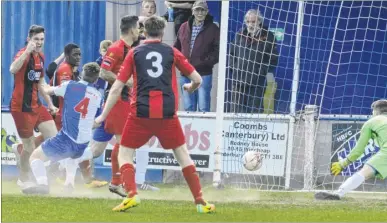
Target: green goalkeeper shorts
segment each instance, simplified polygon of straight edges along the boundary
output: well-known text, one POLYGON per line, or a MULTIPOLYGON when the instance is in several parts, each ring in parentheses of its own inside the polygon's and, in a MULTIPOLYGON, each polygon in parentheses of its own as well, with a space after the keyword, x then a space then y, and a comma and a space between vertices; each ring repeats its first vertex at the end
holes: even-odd
POLYGON ((376 176, 377 177, 383 179, 387 178, 387 151, 383 150, 381 150, 378 152, 367 161, 367 165, 368 164, 374 168, 377 171, 376 176))

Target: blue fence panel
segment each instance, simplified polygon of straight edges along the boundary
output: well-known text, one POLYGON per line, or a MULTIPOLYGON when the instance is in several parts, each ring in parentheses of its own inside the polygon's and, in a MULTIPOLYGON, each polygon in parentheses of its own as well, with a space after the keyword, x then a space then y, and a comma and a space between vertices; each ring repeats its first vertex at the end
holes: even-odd
POLYGON ((99 55, 99 42, 105 38, 105 2, 95 1, 86 1, 82 2, 74 1, 2 1, 2 63, 1 67, 2 77, 2 105, 9 105, 13 88, 13 76, 10 74, 9 69, 11 63, 18 50, 24 46, 28 33, 29 27, 33 24, 43 25, 46 30, 44 49, 45 59, 46 57, 45 66, 58 57, 63 51, 65 45, 72 42, 77 44, 81 47, 82 53, 82 61, 80 66, 85 63, 95 60, 99 55))
MULTIPOLYGON (((303 109, 304 104, 320 104, 322 94, 325 87, 322 108, 322 114, 369 114, 371 104, 374 100, 387 97, 387 45, 387 1, 344 1, 341 8, 341 1, 307 1, 304 8, 305 13, 302 31, 301 46, 300 77, 296 109, 303 109), (328 72, 326 85, 324 87, 325 77, 328 72), (337 21, 337 26, 335 40, 334 33, 337 21), (331 49, 333 50, 330 59, 331 49)), ((230 6, 229 33, 229 42, 233 41, 236 31, 242 27, 243 18, 248 9, 259 9, 264 17, 264 24, 271 28, 283 28, 285 33, 283 41, 279 42, 280 56, 275 75, 278 84, 276 98, 276 113, 288 113, 290 103, 294 61, 295 45, 295 37, 297 26, 297 13, 298 9, 296 1, 231 1, 230 6)), ((230 90, 228 85, 225 90, 230 90)))
POLYGON ((341 8, 341 2, 314 2, 306 4, 301 49, 301 74, 297 108, 301 109, 304 104, 320 102, 323 88, 325 87, 322 109, 323 114, 370 114, 370 105, 375 100, 387 97, 387 45, 385 46, 387 39, 387 2, 375 1, 344 1, 341 8), (324 81, 327 73, 328 74, 325 86, 324 81))

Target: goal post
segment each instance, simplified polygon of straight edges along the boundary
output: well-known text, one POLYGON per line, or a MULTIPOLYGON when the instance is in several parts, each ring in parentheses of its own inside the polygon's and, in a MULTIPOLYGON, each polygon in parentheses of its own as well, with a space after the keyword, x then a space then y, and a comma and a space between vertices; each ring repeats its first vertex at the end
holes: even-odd
MULTIPOLYGON (((371 142, 361 160, 343 172, 342 176, 334 177, 330 172, 330 165, 336 159, 347 155, 353 147, 362 123, 369 118, 369 106, 373 100, 387 97, 385 86, 387 75, 383 75, 387 67, 387 48, 384 43, 387 36, 387 3, 380 1, 293 1, 222 1, 220 30, 221 28, 217 97, 213 183, 214 187, 225 186, 241 188, 272 190, 301 190, 308 191, 324 189, 335 189, 377 151, 376 142, 371 142), (265 49, 270 45, 270 36, 261 35, 253 36, 246 29, 248 21, 245 17, 249 11, 257 14, 265 29, 274 35, 276 48, 278 52, 278 60, 273 69, 271 58, 275 57, 274 51, 265 49), (264 156, 262 168, 252 172, 243 168, 241 157, 248 150, 258 151, 264 156), (253 77, 257 72, 265 75, 264 89, 260 88, 263 82, 253 77), (259 112, 254 106, 262 108, 259 112)), ((361 186, 360 191, 379 191, 387 186, 381 180, 373 180, 361 186)))
MULTIPOLYGON (((225 99, 224 95, 227 90, 225 86, 227 81, 227 75, 229 71, 228 61, 229 57, 229 46, 230 42, 228 40, 229 33, 230 5, 230 1, 222 1, 221 16, 221 23, 220 27, 221 31, 220 42, 219 65, 217 97, 216 122, 216 129, 215 148, 216 148, 214 156, 215 167, 213 175, 213 186, 217 187, 222 186, 221 183, 224 183, 225 178, 229 178, 230 170, 224 172, 225 166, 223 154, 225 153, 225 147, 228 143, 224 140, 224 133, 225 129, 223 124, 225 120, 231 120, 235 118, 239 120, 250 120, 267 122, 269 120, 274 122, 279 121, 287 123, 287 127, 286 132, 288 136, 292 136, 295 131, 296 115, 296 105, 298 84, 300 57, 300 35, 296 35, 296 52, 294 58, 294 73, 292 83, 292 88, 289 92, 291 95, 290 99, 291 101, 289 108, 290 112, 287 114, 240 114, 232 113, 225 114, 225 99), (224 175, 222 180, 221 173, 225 174, 224 175)), ((284 160, 283 183, 283 188, 290 189, 290 180, 291 176, 293 144, 293 137, 287 137, 285 145, 284 160)), ((302 16, 299 15, 297 22, 297 33, 302 33, 302 16)), ((297 2, 300 15, 302 15, 304 1, 297 2)), ((239 153, 240 158, 244 153, 239 153)), ((235 171, 231 171, 231 174, 235 174, 235 171)))
POLYGON ((220 36, 219 56, 218 77, 217 100, 216 114, 215 147, 214 158, 213 187, 219 187, 221 183, 222 157, 223 137, 222 138, 223 132, 224 108, 224 97, 226 81, 227 63, 227 55, 228 29, 229 1, 222 1, 221 6, 221 13, 220 36))

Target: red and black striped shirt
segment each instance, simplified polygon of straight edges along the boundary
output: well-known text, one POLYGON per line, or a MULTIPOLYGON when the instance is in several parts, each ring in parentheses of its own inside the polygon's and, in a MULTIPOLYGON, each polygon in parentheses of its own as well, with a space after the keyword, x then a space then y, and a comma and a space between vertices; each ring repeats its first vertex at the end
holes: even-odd
MULTIPOLYGON (((28 55, 19 71, 14 74, 14 88, 11 101, 11 111, 31 112, 35 109, 41 107, 41 102, 38 96, 38 88, 40 79, 44 77, 44 57, 43 53, 32 53, 28 55)), ((26 48, 22 48, 17 54, 14 59, 14 61, 21 56, 24 52, 26 48)))
POLYGON ((131 103, 130 114, 136 117, 149 118, 173 118, 177 117, 176 112, 178 108, 178 87, 176 73, 175 69, 176 67, 181 71, 183 75, 190 75, 195 69, 181 52, 174 48, 157 40, 145 40, 144 43, 129 51, 120 69, 117 79, 126 83, 133 74, 133 94, 131 94, 131 103))

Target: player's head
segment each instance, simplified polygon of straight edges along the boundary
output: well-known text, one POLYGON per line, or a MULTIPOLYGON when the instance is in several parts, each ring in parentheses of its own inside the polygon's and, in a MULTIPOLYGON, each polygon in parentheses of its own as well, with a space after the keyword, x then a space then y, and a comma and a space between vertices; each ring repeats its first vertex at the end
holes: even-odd
POLYGON ((131 37, 132 41, 134 41, 138 39, 139 35, 139 20, 138 16, 125 16, 121 19, 120 28, 121 32, 121 36, 125 38, 126 37, 131 37))
POLYGON ((145 20, 144 25, 144 33, 147 38, 156 38, 160 39, 162 38, 164 34, 164 30, 166 26, 166 22, 164 18, 157 16, 152 16, 145 20))
POLYGON ((81 61, 81 50, 79 46, 73 43, 68 43, 64 48, 64 53, 67 64, 68 63, 73 66, 79 66, 79 65, 81 61))
POLYGON ((206 1, 202 0, 198 0, 193 4, 192 9, 192 13, 196 21, 200 23, 204 21, 208 13, 208 6, 206 1))
POLYGON ((156 4, 154 0, 143 0, 142 5, 142 12, 143 16, 149 17, 155 14, 156 12, 156 4))
POLYGON ((379 115, 385 113, 387 113, 387 100, 385 99, 380 99, 382 100, 378 100, 372 103, 371 107, 373 111, 373 114, 374 116, 379 115))
POLYGON ((262 24, 263 20, 263 18, 261 14, 258 10, 253 9, 249 9, 245 15, 244 20, 248 33, 254 33, 258 30, 259 30, 262 24))
POLYGON ((41 52, 44 44, 45 34, 45 30, 43 26, 36 25, 32 25, 29 29, 28 33, 27 42, 31 41, 35 43, 36 45, 35 52, 41 52))
POLYGON ((93 62, 89 62, 91 63, 87 63, 83 66, 82 77, 83 80, 89 83, 93 83, 97 81, 98 77, 99 77, 100 67, 97 63, 93 62))
POLYGON ((112 44, 112 41, 110 40, 104 40, 100 42, 100 47, 99 51, 102 56, 104 56, 106 53, 108 49, 112 44))

